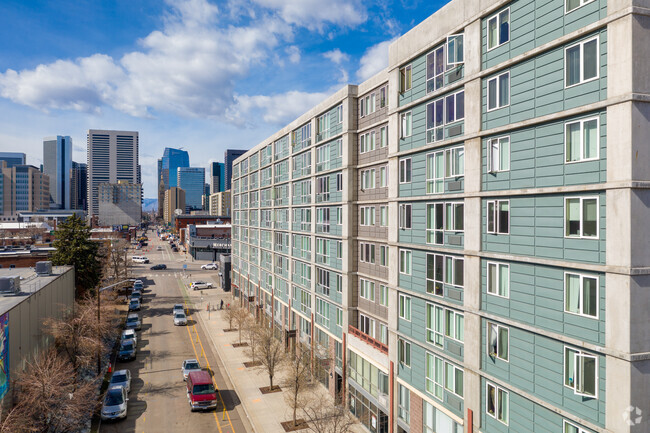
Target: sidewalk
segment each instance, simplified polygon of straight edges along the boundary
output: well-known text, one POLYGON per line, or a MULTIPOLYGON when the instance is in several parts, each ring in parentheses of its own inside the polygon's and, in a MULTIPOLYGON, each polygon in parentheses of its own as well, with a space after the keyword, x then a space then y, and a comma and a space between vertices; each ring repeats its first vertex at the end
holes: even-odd
MULTIPOLYGON (((225 367, 225 372, 233 386, 253 427, 253 431, 257 433, 285 433, 284 428, 279 423, 292 420, 292 411, 285 401, 283 392, 263 395, 258 388, 269 385, 268 376, 261 368, 246 368, 243 363, 251 360, 247 353, 248 347, 235 348, 231 346, 238 341, 238 331, 224 332, 229 326, 225 318, 225 308, 228 303, 239 302, 239 299, 232 299, 230 291, 225 293, 221 289, 203 290, 203 296, 198 292, 187 291, 197 311, 191 315, 198 319, 204 327, 222 363, 225 367), (209 314, 206 309, 208 303, 218 309, 221 299, 224 301, 224 310, 211 311, 209 314)), ((281 384, 284 376, 281 371, 274 379, 274 384, 281 384)), ((361 433, 366 431, 361 425, 355 425, 353 431, 361 433)), ((325 386, 319 385, 316 392, 326 392, 325 386)), ((301 430, 298 432, 306 432, 309 430, 301 430)), ((241 341, 246 341, 243 335, 241 341)))

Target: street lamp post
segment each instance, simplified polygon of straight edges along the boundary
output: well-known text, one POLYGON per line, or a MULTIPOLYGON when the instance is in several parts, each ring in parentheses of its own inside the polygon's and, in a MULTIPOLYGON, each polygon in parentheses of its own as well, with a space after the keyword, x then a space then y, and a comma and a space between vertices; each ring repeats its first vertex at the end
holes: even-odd
MULTIPOLYGON (((99 332, 101 320, 100 312, 101 310, 101 292, 110 289, 114 288, 116 286, 126 282, 135 282, 135 279, 127 279, 121 281, 99 289, 97 291, 97 316, 98 332, 99 332)), ((101 347, 102 346, 98 345, 97 362, 97 371, 98 377, 101 372, 101 347)))

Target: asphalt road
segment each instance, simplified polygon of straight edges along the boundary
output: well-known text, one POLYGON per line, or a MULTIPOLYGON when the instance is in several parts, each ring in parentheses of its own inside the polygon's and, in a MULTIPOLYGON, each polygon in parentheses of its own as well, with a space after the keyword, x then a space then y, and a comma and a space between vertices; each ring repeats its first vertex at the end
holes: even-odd
POLYGON ((130 369, 132 376, 127 419, 115 422, 101 422, 99 432, 149 432, 153 433, 172 432, 197 432, 241 433, 246 432, 245 414, 235 393, 222 374, 220 364, 209 338, 205 335, 203 327, 192 318, 192 307, 186 304, 189 315, 188 326, 174 326, 171 312, 174 304, 186 302, 184 285, 189 279, 181 277, 184 272, 192 274, 192 279, 200 279, 217 284, 216 273, 212 271, 200 271, 200 263, 192 263, 190 258, 184 254, 172 252, 167 242, 160 241, 153 233, 149 232, 149 246, 143 251, 137 251, 132 255, 145 255, 150 258, 151 264, 134 266, 134 277, 142 279, 145 284, 141 314, 142 320, 142 330, 138 332, 137 360, 115 364, 114 369, 130 369), (219 404, 216 411, 206 412, 191 412, 186 394, 186 387, 181 374, 182 361, 189 358, 199 359, 202 367, 210 366, 219 392, 219 404), (165 271, 150 271, 150 265, 164 263, 169 268, 165 271), (187 264, 187 270, 183 272, 183 264, 187 264), (164 248, 160 251, 155 248, 159 245, 164 248))

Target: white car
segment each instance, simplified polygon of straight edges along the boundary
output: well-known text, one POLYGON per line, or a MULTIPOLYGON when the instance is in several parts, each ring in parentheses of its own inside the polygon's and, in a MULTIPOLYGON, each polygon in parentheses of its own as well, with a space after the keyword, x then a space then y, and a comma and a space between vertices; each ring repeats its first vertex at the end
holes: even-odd
POLYGON ((201 266, 201 269, 208 270, 216 270, 218 269, 218 265, 215 263, 210 263, 201 266))
POLYGON ((182 304, 175 304, 173 308, 173 310, 172 314, 174 315, 177 313, 184 313, 184 305, 182 304))
POLYGON ((187 318, 185 314, 181 312, 176 312, 174 315, 174 325, 177 326, 187 325, 187 318))
POLYGON ((195 281, 190 284, 190 288, 194 290, 209 289, 213 287, 212 283, 201 281, 195 281))
POLYGON ((183 361, 182 368, 181 368, 183 376, 183 380, 186 381, 190 371, 194 371, 201 370, 201 368, 199 362, 195 359, 188 359, 183 361))
POLYGON ((122 332, 121 339, 121 341, 129 340, 133 340, 135 345, 137 346, 137 338, 136 333, 134 329, 127 329, 122 332))
POLYGON ((130 391, 131 379, 131 375, 129 370, 123 369, 125 370, 120 370, 116 371, 112 374, 110 382, 108 387, 117 386, 123 386, 128 394, 130 391))

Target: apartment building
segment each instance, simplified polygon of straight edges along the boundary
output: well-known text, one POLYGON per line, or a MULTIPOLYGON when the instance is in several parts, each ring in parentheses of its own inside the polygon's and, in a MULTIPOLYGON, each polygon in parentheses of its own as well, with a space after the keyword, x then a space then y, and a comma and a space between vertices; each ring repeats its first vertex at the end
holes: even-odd
POLYGON ((644 0, 454 0, 390 45, 388 69, 358 86, 347 86, 236 160, 233 166, 233 288, 272 317, 288 342, 298 341, 331 357, 321 378, 333 393, 344 390, 348 407, 371 432, 558 432, 650 432, 650 351, 648 207, 650 168, 648 105, 649 3, 644 0), (336 149, 335 153, 319 150, 324 144, 336 149))

